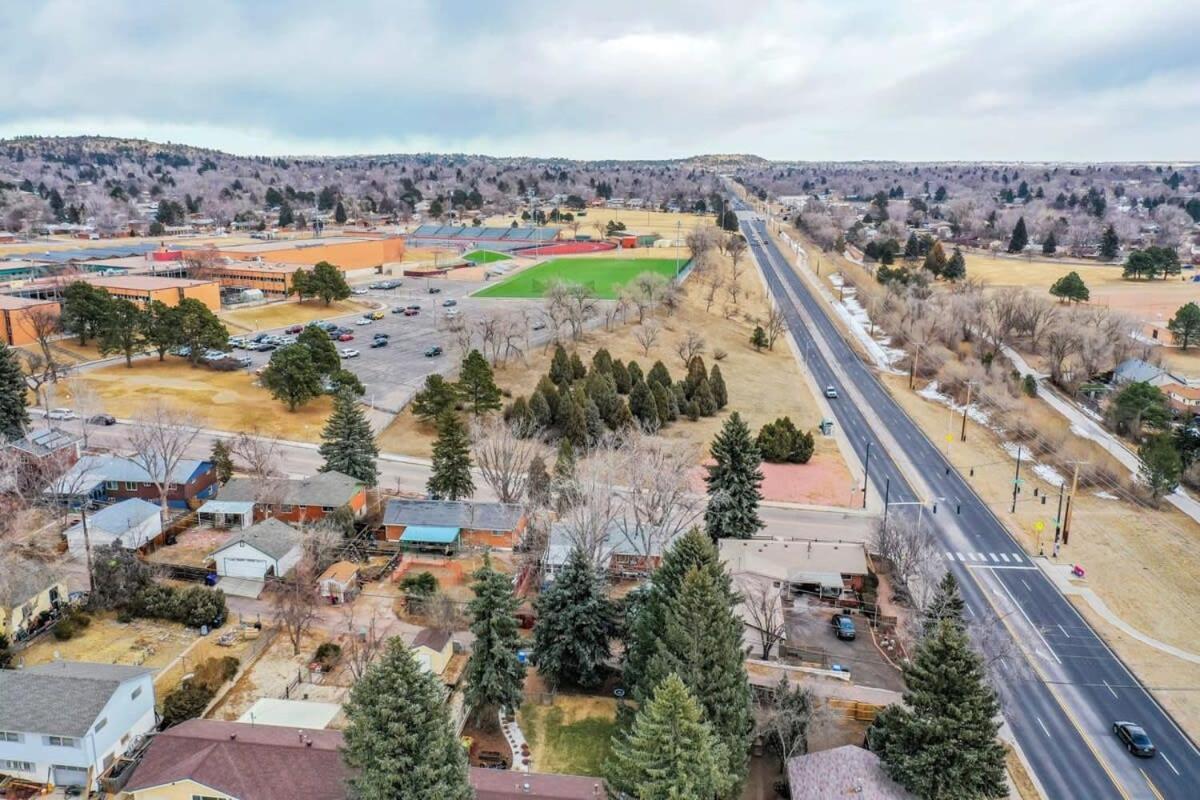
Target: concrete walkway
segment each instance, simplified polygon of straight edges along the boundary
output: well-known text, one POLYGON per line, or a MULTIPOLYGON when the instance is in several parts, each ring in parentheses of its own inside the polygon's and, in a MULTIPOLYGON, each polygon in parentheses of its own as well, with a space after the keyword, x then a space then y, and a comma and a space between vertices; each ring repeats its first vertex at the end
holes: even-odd
POLYGON ((1148 646, 1175 657, 1193 663, 1200 664, 1200 655, 1162 642, 1142 633, 1130 625, 1113 612, 1101 598, 1092 589, 1077 585, 1076 580, 1072 574, 1070 565, 1053 563, 1044 557, 1032 559, 1054 583, 1063 595, 1081 597, 1107 622, 1125 634, 1148 646))

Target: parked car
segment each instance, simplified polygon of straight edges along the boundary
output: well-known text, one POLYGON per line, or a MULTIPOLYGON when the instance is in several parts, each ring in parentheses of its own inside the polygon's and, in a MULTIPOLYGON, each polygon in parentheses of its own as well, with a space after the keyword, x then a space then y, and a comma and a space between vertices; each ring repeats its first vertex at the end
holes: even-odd
POLYGON ((89 424, 103 426, 110 426, 116 424, 116 418, 109 414, 98 414, 92 416, 87 420, 89 424))
POLYGON ((340 356, 344 359, 348 359, 358 357, 360 354, 358 350, 350 348, 343 348, 340 352, 340 356))
POLYGON ((538 321, 532 324, 532 331, 538 331, 542 330, 546 328, 546 323, 542 321, 538 321))
POLYGON ((443 352, 442 348, 439 346, 432 346, 424 351, 424 356, 427 358, 431 358, 441 356, 443 352))
POLYGON ((232 353, 227 352, 214 349, 210 349, 205 352, 202 358, 207 361, 214 361, 223 359, 232 356, 232 353))
POLYGON ((190 347, 184 346, 179 346, 168 351, 173 355, 181 357, 189 357, 191 353, 190 347))
POLYGON ((455 299, 449 298, 442 302, 442 307, 452 307, 457 305, 457 301, 455 299))
POLYGON ((228 340, 227 346, 234 349, 244 349, 248 343, 246 338, 242 337, 233 337, 228 340))
POLYGON ((377 332, 373 334, 373 339, 386 339, 384 340, 390 339, 390 334, 383 332, 377 332))
POLYGON ((370 284, 369 283, 368 288, 372 290, 381 290, 387 288, 384 282, 374 282, 370 284))
POLYGON ((48 419, 55 420, 72 420, 77 418, 76 412, 68 408, 53 408, 48 411, 46 415, 48 419))
POLYGON ((455 308, 450 308, 445 313, 445 317, 450 318, 455 318, 459 316, 459 310, 455 308))
POLYGON ((834 399, 838 399, 838 393, 836 388, 832 385, 828 385, 825 389, 824 394, 826 398, 834 399))
POLYGON ((295 336, 282 336, 278 338, 276 343, 280 346, 285 346, 295 344, 298 342, 298 338, 295 336))
POLYGON ((397 306, 391 308, 391 314, 402 314, 407 310, 403 307, 397 306))
POLYGON ((1151 758, 1156 754, 1156 747, 1144 729, 1140 726, 1134 723, 1126 721, 1118 721, 1113 723, 1113 732, 1126 747, 1131 754, 1140 757, 1151 758))
POLYGON ((355 321, 354 325, 363 326, 373 324, 374 320, 368 317, 364 317, 355 321))
POLYGON ((367 289, 360 288, 356 288, 351 290, 352 295, 364 295, 368 293, 367 289))
POLYGON ((389 345, 389 340, 384 338, 376 338, 370 343, 370 348, 378 348, 385 347, 389 345))
POLYGON ((411 303, 405 307, 410 310, 414 310, 419 311, 421 307, 419 303, 411 303))
POLYGON ((286 333, 291 334, 298 334, 304 331, 304 326, 300 325, 294 325, 286 329, 286 333))
POLYGON ((409 308, 404 309, 403 314, 408 317, 416 316, 420 314, 420 309, 418 308, 409 307, 409 308))
POLYGON ((335 323, 329 322, 323 322, 319 324, 320 327, 328 332, 332 332, 338 330, 339 326, 335 323))
POLYGON ((365 316, 373 320, 382 320, 385 316, 384 312, 380 310, 376 310, 365 316))
POLYGON ((428 294, 438 294, 442 292, 442 289, 439 287, 432 286, 428 288, 428 294))
POLYGON ((854 622, 851 616, 848 613, 843 612, 833 615, 831 623, 835 634, 838 639, 849 641, 856 639, 856 630, 854 622))
POLYGON ((250 341, 257 343, 267 341, 271 338, 271 335, 266 333, 259 333, 251 338, 250 341))
POLYGON ((274 342, 262 341, 250 348, 247 348, 259 352, 263 352, 272 351, 278 347, 274 342))
POLYGON ((249 357, 245 356, 239 356, 235 358, 235 359, 240 366, 244 368, 248 368, 252 366, 253 362, 249 357))

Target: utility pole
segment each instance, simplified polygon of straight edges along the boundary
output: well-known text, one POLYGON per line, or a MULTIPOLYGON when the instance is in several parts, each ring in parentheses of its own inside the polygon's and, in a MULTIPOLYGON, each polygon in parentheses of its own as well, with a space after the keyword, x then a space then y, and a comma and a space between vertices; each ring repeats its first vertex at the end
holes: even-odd
POLYGON ((974 381, 967 381, 967 390, 966 401, 963 409, 960 441, 965 442, 967 438, 966 434, 968 411, 971 400, 971 391, 974 381))
POLYGON ((1062 542, 1065 546, 1068 542, 1074 501, 1076 494, 1079 471, 1079 465, 1089 463, 1087 462, 1074 461, 1073 464, 1073 474, 1071 486, 1067 502, 1065 519, 1062 531, 1062 542))
POLYGON ((890 478, 885 478, 885 494, 884 503, 885 505, 883 519, 884 524, 886 525, 890 496, 890 478))
POLYGON ((862 502, 862 508, 866 509, 868 486, 868 473, 872 442, 868 441, 866 451, 864 463, 863 495, 862 502))
POLYGON ((1060 481, 1059 492, 1058 506, 1055 518, 1055 544, 1059 543, 1062 529, 1063 500, 1064 496, 1065 481, 1060 481))
POLYGON ((1013 486, 1012 505, 1010 513, 1015 513, 1017 498, 1019 492, 1020 480, 1019 474, 1022 456, 1022 448, 1019 444, 1017 455, 1016 469, 1013 482, 1013 486))
POLYGON ((915 384, 915 369, 916 365, 922 345, 918 344, 915 348, 910 364, 909 389, 912 390, 915 384))

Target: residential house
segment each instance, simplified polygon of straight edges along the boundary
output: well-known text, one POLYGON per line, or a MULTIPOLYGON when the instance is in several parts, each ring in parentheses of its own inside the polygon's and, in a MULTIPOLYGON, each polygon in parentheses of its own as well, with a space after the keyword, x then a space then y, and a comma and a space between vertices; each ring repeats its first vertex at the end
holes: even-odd
POLYGON ((527 524, 524 507, 514 504, 456 501, 419 500, 395 498, 388 500, 383 519, 383 538, 389 541, 413 541, 413 536, 405 537, 409 528, 431 528, 454 529, 459 532, 457 539, 463 546, 486 546, 498 548, 512 548, 519 543, 527 524))
POLYGON ((335 470, 300 479, 261 479, 233 478, 221 490, 220 499, 226 501, 253 502, 256 521, 272 517, 292 524, 315 523, 342 507, 349 507, 357 518, 366 510, 366 486, 360 481, 335 470))
POLYGON ((104 545, 115 545, 134 550, 139 549, 158 538, 163 533, 161 506, 138 498, 129 498, 95 512, 89 512, 84 519, 66 531, 64 535, 71 553, 78 556, 84 554, 88 542, 92 548, 104 545))
POLYGON ((442 629, 422 628, 416 635, 411 646, 414 657, 422 669, 431 672, 436 675, 442 675, 453 656, 453 643, 451 631, 442 629))
POLYGON ((1179 413, 1190 416, 1200 413, 1200 386, 1169 384, 1162 388, 1172 408, 1179 413))
POLYGON ((14 559, 0 564, 0 633, 13 641, 38 628, 38 620, 44 615, 48 616, 68 601, 69 593, 65 580, 53 573, 43 564, 22 559, 14 559))
MULTIPOLYGON (((629 536, 619 524, 611 524, 608 529, 606 539, 599 555, 600 562, 605 565, 609 574, 617 578, 640 578, 649 575, 659 565, 663 553, 670 543, 659 536, 648 533, 644 538, 631 531, 629 536)), ((568 529, 560 522, 551 526, 548 544, 543 559, 543 573, 551 579, 566 563, 575 545, 568 529)))
POLYGON ((319 595, 328 599, 331 604, 339 604, 351 601, 360 591, 359 568, 357 564, 347 561, 338 561, 327 568, 318 578, 319 595))
POLYGON ((99 777, 144 734, 151 732, 156 724, 154 689, 151 670, 138 666, 59 661, 15 670, 0 670, 0 773, 36 783, 63 786, 94 785, 99 777))
POLYGON ((793 539, 783 540, 756 538, 752 539, 722 539, 719 544, 719 556, 733 577, 746 573, 768 579, 791 594, 817 595, 837 597, 863 591, 870 569, 865 546, 862 542, 849 542, 793 539))
POLYGON ((215 571, 222 577, 250 578, 260 580, 270 576, 283 577, 299 562, 303 553, 302 535, 299 531, 277 518, 269 518, 242 530, 210 554, 209 558, 215 562, 215 571))
POLYGON ((36 467, 52 462, 56 468, 65 470, 78 461, 80 454, 81 436, 56 428, 45 428, 31 431, 21 438, 5 442, 4 447, 20 454, 23 460, 36 467))
POLYGON ((841 797, 852 797, 856 800, 915 800, 915 796, 894 782, 883 770, 876 754, 855 745, 846 745, 839 747, 790 758, 786 764, 791 800, 824 800, 841 797))
MULTIPOLYGON (((156 503, 160 502, 160 493, 149 472, 142 466, 129 458, 113 455, 85 455, 43 492, 62 503, 76 508, 85 503, 110 503, 130 498, 138 498, 156 503)), ((172 469, 167 494, 168 506, 177 509, 184 509, 196 506, 217 493, 217 482, 213 462, 191 459, 183 459, 172 469)))
MULTIPOLYGON (((299 729, 272 725, 250 725, 243 722, 190 719, 155 736, 123 789, 131 800, 264 800, 349 800, 349 772, 340 755, 343 739, 340 731, 299 729)), ((591 777, 527 773, 471 768, 468 775, 477 800, 600 800, 606 796, 603 780, 591 777)))
POLYGON ((1186 383, 1183 379, 1174 375, 1163 368, 1140 359, 1132 358, 1122 362, 1114 369, 1112 382, 1116 385, 1123 385, 1129 383, 1145 382, 1160 388, 1173 384, 1181 384, 1186 383))

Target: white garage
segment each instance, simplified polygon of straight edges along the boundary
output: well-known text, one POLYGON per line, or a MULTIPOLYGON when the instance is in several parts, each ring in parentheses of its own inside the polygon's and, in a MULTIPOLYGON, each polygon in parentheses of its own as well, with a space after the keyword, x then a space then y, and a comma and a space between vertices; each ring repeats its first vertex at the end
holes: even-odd
POLYGON ((250 578, 260 580, 270 576, 284 576, 299 562, 303 549, 301 532, 274 518, 254 524, 238 533, 209 556, 215 563, 215 571, 222 577, 250 578))

